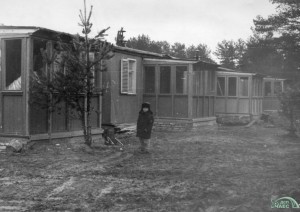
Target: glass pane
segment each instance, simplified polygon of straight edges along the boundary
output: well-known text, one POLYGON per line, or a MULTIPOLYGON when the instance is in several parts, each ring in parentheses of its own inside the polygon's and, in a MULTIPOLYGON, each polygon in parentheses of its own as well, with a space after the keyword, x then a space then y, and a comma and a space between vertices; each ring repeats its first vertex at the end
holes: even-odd
POLYGON ((6 80, 5 78, 6 85, 6 89, 9 90, 21 90, 21 58, 22 42, 21 38, 16 40, 6 40, 6 50, 5 48, 6 54, 6 80))
POLYGON ((271 90, 271 82, 265 82, 264 91, 264 95, 267 96, 271 96, 272 95, 271 90))
POLYGON ((217 95, 220 96, 225 96, 225 77, 217 77, 217 95))
POLYGON ((237 78, 235 77, 229 77, 228 80, 228 96, 236 96, 237 94, 237 78))
POLYGON ((45 50, 46 49, 47 41, 43 40, 35 39, 33 41, 33 70, 36 74, 41 75, 44 71, 45 73, 45 66, 44 68, 43 58, 41 52, 41 50, 45 50))
POLYGON ((171 89, 170 91, 171 83, 171 67, 169 66, 161 66, 160 69, 160 93, 170 93, 171 89))
POLYGON ((145 93, 155 93, 155 67, 153 66, 146 66, 145 69, 145 81, 144 85, 145 87, 144 86, 145 93))
POLYGON ((128 81, 128 93, 133 93, 133 72, 129 72, 128 81))
POLYGON ((210 91, 215 91, 215 72, 214 71, 210 71, 211 74, 210 77, 211 75, 210 79, 211 83, 210 86, 211 84, 210 91))
POLYGON ((205 79, 205 72, 204 71, 200 71, 200 73, 199 78, 200 76, 199 80, 200 84, 199 85, 199 93, 200 95, 204 95, 204 91, 205 79))
POLYGON ((279 81, 275 81, 274 84, 274 94, 281 93, 282 91, 282 83, 279 81))
POLYGON ((185 66, 176 66, 176 93, 185 94, 187 94, 187 67, 185 66))
POLYGON ((136 91, 136 76, 135 78, 136 72, 136 64, 135 66, 136 61, 132 60, 129 60, 129 64, 128 81, 128 93, 134 94, 136 93, 135 89, 136 91))
POLYGON ((248 77, 240 77, 240 96, 248 96, 248 81, 249 81, 248 77))
POLYGON ((199 86, 200 88, 200 73, 198 70, 197 72, 193 72, 193 94, 195 95, 199 95, 200 90, 199 86))

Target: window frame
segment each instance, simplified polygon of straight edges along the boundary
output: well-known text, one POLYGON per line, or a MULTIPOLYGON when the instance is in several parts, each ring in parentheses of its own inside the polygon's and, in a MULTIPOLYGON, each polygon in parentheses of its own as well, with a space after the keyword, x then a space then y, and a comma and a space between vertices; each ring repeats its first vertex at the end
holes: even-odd
POLYGON ((13 37, 15 38, 11 38, 5 39, 7 38, 2 39, 1 44, 2 44, 0 47, 1 47, 1 51, 3 51, 1 57, 2 55, 1 64, 3 61, 4 65, 4 68, 2 76, 3 76, 2 83, 2 90, 6 92, 22 92, 24 88, 23 89, 24 83, 23 77, 24 61, 23 63, 24 58, 24 54, 23 50, 24 46, 24 40, 23 38, 13 37), (7 78, 7 41, 12 41, 14 40, 18 40, 21 42, 20 49, 20 76, 16 79, 9 85, 6 85, 8 83, 6 82, 7 78), (20 87, 19 89, 8 89, 8 86, 9 86, 15 81, 19 79, 20 77, 20 83, 19 81, 20 87))
MULTIPOLYGON (((188 66, 182 65, 176 65, 175 68, 175 88, 174 88, 176 96, 177 94, 180 95, 188 95, 188 66), (184 80, 182 80, 183 84, 182 85, 182 92, 177 92, 177 71, 182 71, 183 73, 183 78, 184 76, 186 81, 184 84, 184 80), (185 70, 177 69, 177 67, 184 67, 187 69, 185 70)), ((172 79, 172 76, 171 77, 172 79)))
POLYGON ((248 76, 240 76, 239 79, 238 86, 239 94, 238 92, 239 97, 249 97, 250 93, 250 88, 251 88, 249 84, 250 80, 250 77, 248 76), (242 91, 241 82, 242 78, 247 78, 247 95, 242 95, 242 91))
POLYGON ((144 68, 144 82, 143 89, 145 94, 155 94, 156 92, 156 66, 154 65, 145 65, 144 68), (153 84, 154 82, 153 86, 154 88, 153 92, 148 92, 146 89, 146 79, 147 81, 146 76, 146 68, 150 68, 149 67, 154 69, 154 80, 153 84))
POLYGON ((238 95, 238 78, 234 76, 228 76, 227 79, 228 83, 227 81, 227 88, 228 86, 227 91, 228 91, 227 96, 230 97, 237 97, 238 95), (235 84, 236 82, 235 87, 235 95, 230 95, 230 88, 229 90, 230 86, 230 78, 236 79, 235 80, 235 84))
POLYGON ((273 96, 272 93, 272 81, 264 81, 263 92, 263 96, 266 97, 272 97, 273 96), (266 95, 266 84, 269 84, 270 85, 269 89, 270 87, 270 91, 269 94, 271 95, 266 95))
POLYGON ((159 88, 158 92, 159 94, 172 95, 172 65, 160 65, 159 68, 159 88), (169 67, 169 92, 161 92, 161 87, 162 83, 160 82, 162 82, 161 77, 161 73, 165 71, 162 71, 163 66, 164 67, 169 67))
POLYGON ((216 96, 221 97, 225 97, 226 95, 226 77, 224 76, 217 76, 216 83, 217 83, 216 96), (219 95, 219 92, 218 92, 220 84, 219 83, 218 78, 223 78, 224 80, 224 86, 222 91, 221 86, 220 89, 223 93, 222 94, 224 95, 219 95))
POLYGON ((135 59, 129 58, 123 59, 121 59, 121 63, 120 80, 120 92, 121 94, 132 95, 136 95, 137 93, 137 60, 135 59), (129 81, 130 73, 132 73, 132 86, 130 90, 129 86, 129 81), (127 74, 127 81, 126 83, 128 88, 124 87, 125 79, 122 77, 126 76, 127 74), (130 70, 130 62, 133 62, 133 66, 132 70, 130 70), (124 65, 127 63, 127 70, 124 69, 124 65), (127 73, 123 73, 126 71, 127 71, 127 73))

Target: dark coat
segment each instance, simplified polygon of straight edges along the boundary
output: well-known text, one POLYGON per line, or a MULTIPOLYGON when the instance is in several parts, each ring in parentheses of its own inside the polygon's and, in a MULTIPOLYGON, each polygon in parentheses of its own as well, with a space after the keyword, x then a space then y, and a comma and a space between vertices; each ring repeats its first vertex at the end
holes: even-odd
POLYGON ((151 111, 143 112, 141 111, 139 114, 138 120, 137 123, 137 135, 135 136, 146 139, 150 139, 154 120, 153 115, 151 111))

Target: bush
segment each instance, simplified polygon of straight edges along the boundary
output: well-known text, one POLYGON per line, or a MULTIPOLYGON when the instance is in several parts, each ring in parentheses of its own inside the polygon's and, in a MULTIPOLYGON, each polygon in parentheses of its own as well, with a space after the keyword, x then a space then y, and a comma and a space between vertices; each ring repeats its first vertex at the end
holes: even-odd
POLYGON ((284 92, 279 93, 278 96, 281 105, 281 109, 280 113, 286 117, 287 117, 289 121, 289 125, 287 129, 291 135, 296 135, 298 118, 299 120, 300 116, 300 83, 296 83, 294 84, 288 85, 284 92))

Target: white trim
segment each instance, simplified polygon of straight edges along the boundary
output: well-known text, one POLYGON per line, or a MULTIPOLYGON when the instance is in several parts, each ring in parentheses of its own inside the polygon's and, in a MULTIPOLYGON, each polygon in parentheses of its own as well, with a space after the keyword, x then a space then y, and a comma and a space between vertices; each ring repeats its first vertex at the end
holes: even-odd
POLYGON ((157 64, 158 62, 162 62, 166 65, 171 64, 194 64, 200 61, 191 61, 181 60, 177 60, 161 59, 153 59, 145 58, 144 60, 143 58, 144 64, 157 64))

